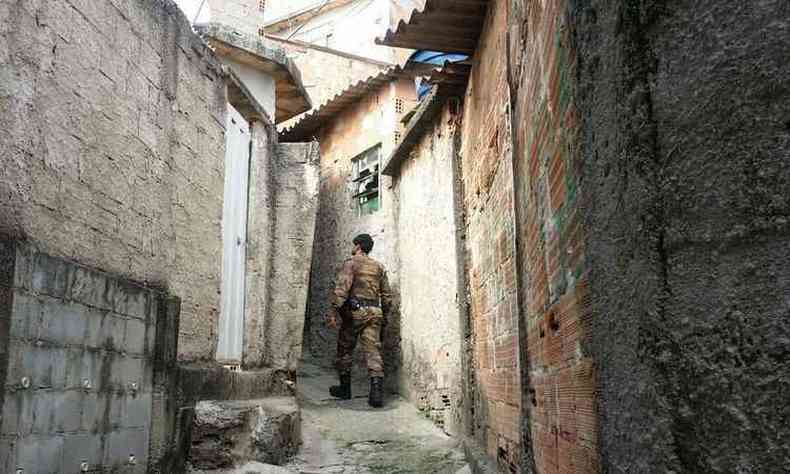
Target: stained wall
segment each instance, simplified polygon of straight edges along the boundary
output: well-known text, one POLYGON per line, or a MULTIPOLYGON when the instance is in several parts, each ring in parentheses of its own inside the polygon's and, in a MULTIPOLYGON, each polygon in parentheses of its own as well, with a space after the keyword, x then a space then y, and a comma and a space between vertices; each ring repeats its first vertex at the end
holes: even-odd
POLYGON ((579 142, 580 127, 575 94, 576 55, 567 1, 510 3, 510 80, 515 125, 513 166, 515 171, 516 216, 521 307, 522 404, 522 425, 529 444, 524 445, 524 469, 534 463, 537 472, 598 472, 598 429, 595 398, 595 363, 588 347, 592 314, 590 307, 589 274, 586 264, 581 204, 582 181, 581 176, 582 159, 579 142))
POLYGON ((401 293, 401 350, 400 391, 420 410, 446 432, 455 435, 464 435, 463 353, 464 323, 466 295, 459 272, 463 272, 463 252, 460 244, 460 194, 456 193, 459 163, 457 146, 460 142, 460 109, 446 104, 434 123, 425 124, 422 137, 399 168, 394 183, 398 206, 397 213, 399 285, 401 293))
POLYGON ((43 251, 136 280, 163 285, 183 298, 179 348, 182 361, 214 358, 219 298, 225 107, 225 88, 216 60, 200 39, 193 34, 186 18, 172 1, 57 0, 6 3, 0 10, 0 110, 0 154, 4 163, 0 171, 0 232, 33 240, 43 251))
POLYGON ((0 468, 5 472, 76 472, 101 469, 146 472, 154 393, 153 379, 157 323, 166 295, 130 281, 44 254, 19 241, 5 240, 0 243, 0 387, 0 468))
POLYGON ((461 161, 463 197, 465 217, 467 289, 469 298, 471 368, 468 376, 472 419, 471 433, 476 441, 498 464, 500 470, 508 471, 518 466, 521 458, 521 379, 519 371, 519 335, 513 177, 506 55, 507 10, 504 2, 492 2, 474 59, 473 67, 464 103, 461 161))

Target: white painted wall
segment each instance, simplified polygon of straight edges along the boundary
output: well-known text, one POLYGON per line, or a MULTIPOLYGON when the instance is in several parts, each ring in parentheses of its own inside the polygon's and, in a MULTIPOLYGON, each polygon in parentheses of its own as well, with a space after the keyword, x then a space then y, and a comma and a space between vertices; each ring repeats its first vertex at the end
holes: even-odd
MULTIPOLYGON (((396 62, 397 58, 392 49, 376 45, 375 38, 383 35, 390 26, 393 0, 357 0, 347 5, 320 13, 303 25, 281 31, 275 34, 280 37, 289 38, 335 49, 345 52, 383 61, 396 62)), ((265 17, 270 21, 274 16, 267 12, 265 17)), ((276 17, 283 17, 282 13, 276 17)))
POLYGON ((206 1, 198 16, 198 11, 203 0, 175 0, 178 5, 184 12, 189 20, 194 23, 197 15, 197 23, 208 23, 211 19, 211 15, 207 0, 206 1))
MULTIPOLYGON (((261 2, 258 0, 207 0, 207 5, 211 11, 211 21, 228 25, 242 32, 250 34, 258 34, 258 30, 264 23, 264 10, 260 9, 261 2)), ((277 0, 268 0, 267 5, 271 2, 277 0)))
POLYGON ((255 100, 263 107, 265 111, 273 121, 275 117, 276 97, 276 86, 274 78, 270 75, 244 64, 234 62, 226 59, 226 62, 238 76, 247 88, 255 100))
POLYGON ((290 14, 304 10, 308 8, 320 6, 327 1, 325 0, 289 0, 285 1, 279 0, 268 0, 264 16, 266 22, 270 22, 286 16, 290 14))

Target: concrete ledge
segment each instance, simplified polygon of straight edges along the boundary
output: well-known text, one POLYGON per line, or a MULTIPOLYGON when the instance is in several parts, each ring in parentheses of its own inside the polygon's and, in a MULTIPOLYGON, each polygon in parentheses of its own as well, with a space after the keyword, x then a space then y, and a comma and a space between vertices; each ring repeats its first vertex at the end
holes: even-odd
POLYGON ((285 49, 267 47, 263 39, 259 37, 241 32, 226 25, 215 23, 196 26, 197 32, 203 35, 217 54, 270 74, 276 80, 276 123, 282 122, 311 109, 312 105, 309 94, 303 84, 300 71, 295 64, 286 54, 285 49))
POLYGON ((182 366, 178 367, 178 387, 181 393, 181 399, 188 404, 203 400, 244 400, 257 399, 269 396, 291 396, 291 391, 286 372, 272 369, 264 369, 256 371, 232 371, 224 367, 218 366, 196 367, 182 366))

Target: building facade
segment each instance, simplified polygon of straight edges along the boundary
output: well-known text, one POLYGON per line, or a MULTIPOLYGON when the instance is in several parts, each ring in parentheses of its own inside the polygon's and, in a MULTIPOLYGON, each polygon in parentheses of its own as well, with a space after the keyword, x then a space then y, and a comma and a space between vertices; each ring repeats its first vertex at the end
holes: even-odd
POLYGON ((194 33, 189 21, 172 1, 119 2, 104 0, 76 5, 66 1, 14 3, 0 15, 4 48, 0 68, 11 81, 4 84, 0 105, 2 111, 0 205, 0 471, 4 472, 72 472, 124 470, 131 472, 177 472, 183 468, 183 442, 191 408, 198 399, 241 399, 287 392, 285 382, 300 357, 307 283, 293 287, 281 273, 300 274, 306 283, 317 199, 317 149, 311 144, 278 145, 274 124, 310 108, 297 71, 282 53, 265 48, 257 35, 223 35, 223 29, 209 30, 213 49, 194 33), (254 202, 254 212, 236 213, 237 202, 254 202), (244 374, 222 368, 223 363, 252 369, 244 374))
MULTIPOLYGON (((787 168, 783 163, 788 141, 781 138, 784 112, 771 106, 788 95, 778 84, 788 68, 778 45, 788 23, 765 21, 769 16, 787 18, 790 11, 774 1, 749 10, 727 2, 658 6, 650 2, 451 2, 428 0, 425 8, 385 34, 382 44, 472 54, 472 67, 464 93, 458 162, 462 202, 463 278, 469 303, 462 343, 466 430, 471 453, 478 447, 500 472, 719 472, 779 470, 788 448, 776 434, 788 430, 777 420, 765 422, 762 413, 786 413, 780 393, 788 388, 764 369, 787 373, 788 365, 772 358, 787 329, 784 303, 787 269, 776 264, 789 258, 778 246, 788 231, 780 214, 786 211, 787 168), (773 277, 742 278, 757 261, 773 277), (745 334, 757 339, 732 345, 724 334, 745 334), (452 22, 455 33, 439 38, 434 31, 452 22), (752 28, 769 41, 743 41, 752 28), (751 134, 749 123, 765 123, 765 133, 751 134), (726 68, 710 51, 726 51, 726 68), (716 99, 732 93, 738 95, 738 104, 716 99), (755 171, 748 179, 735 178, 746 168, 755 171), (766 84, 736 92, 737 84, 766 84)), ((452 122, 440 113, 413 138, 406 132, 411 153, 394 152, 402 163, 384 169, 406 183, 410 169, 446 158, 447 148, 418 146, 432 136, 452 133, 452 122)), ((419 277, 420 271, 401 266, 401 281, 419 277)))
POLYGON ((270 9, 266 14, 266 23, 264 27, 267 36, 299 41, 337 50, 341 52, 394 64, 402 63, 402 52, 389 47, 376 45, 375 38, 382 35, 389 27, 397 13, 403 8, 403 4, 412 4, 407 0, 331 0, 327 2, 310 2, 302 8, 290 5, 275 9, 270 9))

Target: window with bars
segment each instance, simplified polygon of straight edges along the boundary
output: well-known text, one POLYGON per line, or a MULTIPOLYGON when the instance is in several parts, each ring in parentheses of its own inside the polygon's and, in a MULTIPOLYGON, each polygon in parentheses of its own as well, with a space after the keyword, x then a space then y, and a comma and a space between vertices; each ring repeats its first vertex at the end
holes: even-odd
POLYGON ((371 215, 380 209, 379 176, 381 148, 380 143, 352 159, 352 174, 353 194, 352 198, 356 204, 358 216, 371 215))

